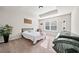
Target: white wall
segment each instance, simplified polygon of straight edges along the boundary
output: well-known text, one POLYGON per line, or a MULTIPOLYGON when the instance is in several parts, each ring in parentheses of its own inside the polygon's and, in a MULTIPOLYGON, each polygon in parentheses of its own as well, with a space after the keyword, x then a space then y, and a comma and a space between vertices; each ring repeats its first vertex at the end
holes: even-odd
MULTIPOLYGON (((33 27, 35 30, 38 26, 38 21, 36 16, 34 16, 36 15, 32 13, 29 9, 29 7, 0 7, 0 24, 2 25, 7 24, 11 24, 9 25, 13 26, 13 30, 12 34, 10 38, 13 39, 14 39, 20 36, 17 35, 20 34, 21 30, 21 28, 29 27, 33 27), (32 24, 31 25, 27 24, 24 24, 24 18, 28 18, 32 19, 32 24)), ((32 9, 32 11, 33 11, 33 10, 32 9)))
POLYGON ((73 10, 72 17, 72 24, 70 25, 72 25, 71 29, 73 30, 70 30, 74 33, 79 35, 79 7, 77 7, 73 10))
POLYGON ((79 26, 78 28, 79 24, 79 6, 59 6, 61 7, 57 7, 59 13, 62 13, 71 12, 71 32, 76 34, 79 35, 79 26))

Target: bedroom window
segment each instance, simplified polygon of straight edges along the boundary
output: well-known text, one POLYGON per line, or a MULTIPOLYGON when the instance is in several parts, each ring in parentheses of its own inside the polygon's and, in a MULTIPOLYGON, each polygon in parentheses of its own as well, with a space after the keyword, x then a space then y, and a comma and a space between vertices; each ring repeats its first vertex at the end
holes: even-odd
POLYGON ((51 21, 53 22, 45 22, 45 30, 51 30, 49 31, 56 30, 57 30, 57 22, 55 21, 51 21))
POLYGON ((51 30, 56 30, 57 29, 57 25, 56 21, 52 21, 54 22, 51 22, 51 30))
POLYGON ((50 30, 50 23, 48 22, 45 23, 45 28, 46 30, 50 30))

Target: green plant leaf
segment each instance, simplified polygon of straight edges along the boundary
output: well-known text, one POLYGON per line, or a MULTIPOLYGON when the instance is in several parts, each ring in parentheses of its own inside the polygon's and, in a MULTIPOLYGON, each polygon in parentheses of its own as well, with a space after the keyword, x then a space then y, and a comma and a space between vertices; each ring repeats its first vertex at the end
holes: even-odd
POLYGON ((12 29, 13 27, 8 25, 7 23, 5 26, 1 26, 0 29, 0 35, 7 35, 12 33, 12 29))

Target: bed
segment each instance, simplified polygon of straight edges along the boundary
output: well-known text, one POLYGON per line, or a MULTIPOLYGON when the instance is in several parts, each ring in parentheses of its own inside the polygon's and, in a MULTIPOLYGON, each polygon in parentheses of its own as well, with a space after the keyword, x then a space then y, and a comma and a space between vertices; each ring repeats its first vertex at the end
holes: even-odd
POLYGON ((23 28, 22 31, 22 36, 27 39, 29 39, 34 43, 32 44, 36 44, 38 40, 45 39, 46 37, 45 33, 42 33, 42 34, 39 32, 33 30, 33 28, 23 28))

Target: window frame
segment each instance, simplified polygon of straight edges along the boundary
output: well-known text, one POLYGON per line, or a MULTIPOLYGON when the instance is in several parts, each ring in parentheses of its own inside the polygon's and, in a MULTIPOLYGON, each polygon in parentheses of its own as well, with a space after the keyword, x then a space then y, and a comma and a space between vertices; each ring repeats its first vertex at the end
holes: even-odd
POLYGON ((50 23, 50 21, 46 21, 44 25, 44 30, 47 31, 57 31, 57 21, 51 21, 50 23), (51 30, 53 25, 54 26, 56 26, 56 30, 51 30), (49 30, 46 29, 46 26, 49 26, 49 30), (50 25, 46 25, 47 22, 49 22, 49 24, 50 25), (54 23, 55 22, 55 23, 56 24, 52 25, 52 22, 54 23))

